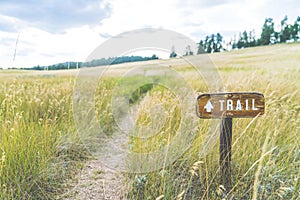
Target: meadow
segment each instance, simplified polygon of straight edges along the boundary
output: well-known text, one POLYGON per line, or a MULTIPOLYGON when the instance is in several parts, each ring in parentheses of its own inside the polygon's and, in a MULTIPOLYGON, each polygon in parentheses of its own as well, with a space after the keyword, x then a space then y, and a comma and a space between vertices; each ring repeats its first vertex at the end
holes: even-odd
MULTIPOLYGON (((299 103, 300 95, 300 43, 251 48, 209 55, 212 61, 216 65, 226 91, 234 92, 255 91, 263 93, 266 100, 266 110, 263 116, 254 118, 233 120, 232 172, 232 189, 219 185, 219 150, 218 142, 211 146, 207 154, 202 155, 203 143, 212 120, 198 119, 194 132, 195 136, 191 146, 173 162, 158 170, 140 174, 125 174, 126 199, 276 199, 300 199, 300 107, 299 103)), ((0 122, 1 130, 0 152, 1 156, 0 165, 0 199, 58 199, 70 188, 69 182, 80 169, 86 160, 92 157, 82 142, 74 121, 73 110, 73 94, 77 71, 31 72, 2 70, 0 74, 0 122)), ((160 121, 160 114, 149 117, 152 108, 160 104, 165 110, 163 123, 160 129, 154 128, 155 135, 145 140, 137 137, 131 137, 128 145, 134 153, 148 153, 172 143, 179 128, 185 127, 180 124, 183 109, 174 92, 160 85, 147 84, 140 88, 130 96, 130 104, 138 105, 135 136, 144 134, 145 129, 139 127, 160 121)), ((99 82, 95 99, 97 119, 107 135, 113 134, 118 127, 114 120, 111 102, 113 90, 118 81, 132 64, 123 64, 112 69, 110 73, 99 82)), ((183 76, 197 94, 209 92, 205 81, 192 71, 192 67, 177 58, 170 61, 172 68, 183 76)), ((140 80, 141 76, 134 76, 125 80, 128 84, 140 80)), ((182 130, 187 133, 192 130, 182 130)))

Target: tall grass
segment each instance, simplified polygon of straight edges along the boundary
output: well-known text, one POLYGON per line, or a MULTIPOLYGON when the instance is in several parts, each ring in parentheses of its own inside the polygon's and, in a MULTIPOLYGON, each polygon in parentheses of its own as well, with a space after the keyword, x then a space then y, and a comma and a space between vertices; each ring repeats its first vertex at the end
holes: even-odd
MULTIPOLYGON (((219 148, 217 143, 206 157, 199 157, 202 147, 203 135, 207 130, 209 120, 199 119, 198 135, 190 149, 171 165, 158 171, 138 175, 134 174, 128 176, 129 199, 239 199, 298 199, 300 195, 299 179, 300 171, 300 128, 300 109, 299 105, 300 91, 299 83, 300 72, 298 68, 273 68, 269 65, 249 70, 246 62, 240 64, 246 67, 236 66, 230 67, 228 71, 225 65, 221 65, 220 71, 226 91, 240 92, 245 91, 257 91, 265 94, 266 104, 266 112, 264 116, 251 119, 233 119, 232 176, 233 184, 231 188, 219 184, 220 175, 219 170, 219 148)), ((171 135, 170 144, 175 133, 176 135, 176 125, 167 122, 157 135, 147 140, 132 139, 133 149, 140 152, 158 149, 160 145, 167 141, 165 137, 171 135)), ((158 92, 154 89, 144 98, 145 105, 140 107, 137 123, 149 123, 148 112, 144 109, 149 109, 157 104, 157 97, 162 102, 167 102, 176 107, 176 102, 173 97, 166 92, 158 92)), ((196 91, 207 92, 202 82, 196 81, 197 77, 188 71, 184 71, 185 75, 189 77, 190 83, 196 91)), ((180 115, 177 111, 173 112, 169 107, 168 118, 179 123, 180 115)))
MULTIPOLYGON (((264 116, 250 119, 233 119, 232 174, 232 188, 219 185, 219 154, 218 143, 213 146, 206 156, 200 156, 203 149, 203 142, 208 131, 211 119, 199 119, 199 125, 195 129, 197 134, 190 148, 175 161, 159 170, 142 174, 128 174, 126 184, 129 199, 284 199, 299 199, 300 193, 300 126, 300 110, 299 101, 300 97, 299 66, 295 65, 299 58, 297 53, 299 49, 296 45, 289 48, 281 54, 282 49, 257 48, 256 52, 229 53, 217 54, 211 57, 217 65, 226 91, 257 91, 265 94, 266 104, 266 111, 264 116), (286 61, 283 55, 293 60, 286 61), (268 57, 262 56, 266 50, 268 57)), ((72 101, 74 77, 53 76, 3 76, 0 81, 0 199, 53 199, 63 193, 69 186, 67 180, 72 177, 78 169, 81 162, 89 156, 81 143, 74 123, 72 109, 72 101)), ((136 123, 135 136, 152 136, 148 138, 131 137, 129 146, 132 151, 138 153, 145 153, 157 150, 171 143, 176 136, 176 132, 180 126, 182 109, 174 91, 169 91, 165 88, 154 84, 150 84, 138 89, 130 95, 131 104, 139 104, 139 108, 136 123), (163 108, 165 117, 161 118, 159 113, 154 113, 154 119, 148 116, 159 107, 163 108), (148 125, 153 128, 152 132, 144 132, 151 130, 142 128, 148 125), (158 123, 160 128, 154 127, 153 121, 158 123)), ((112 74, 101 79, 95 95, 95 103, 97 119, 106 134, 112 134, 116 128, 111 103, 114 88, 121 74, 116 73, 116 77, 112 74)), ((197 93, 209 92, 204 81, 191 71, 191 66, 173 67, 182 75, 197 93)), ((135 82, 134 78, 127 78, 128 83, 135 82)), ((191 130, 184 130, 188 134, 191 130)))
POLYGON ((58 194, 64 191, 65 187, 65 180, 71 177, 69 169, 74 167, 78 164, 72 164, 73 160, 80 156, 79 148, 75 148, 76 134, 72 115, 71 102, 73 81, 68 78, 48 77, 22 77, 14 76, 1 78, 0 89, 0 124, 1 128, 0 133, 0 153, 1 157, 0 166, 0 199, 52 199, 58 194), (77 152, 72 153, 72 149, 77 152))

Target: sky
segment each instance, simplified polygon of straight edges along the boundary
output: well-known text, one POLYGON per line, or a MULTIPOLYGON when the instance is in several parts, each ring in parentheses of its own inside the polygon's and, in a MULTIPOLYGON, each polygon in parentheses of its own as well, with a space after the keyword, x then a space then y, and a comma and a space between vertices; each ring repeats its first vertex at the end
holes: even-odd
POLYGON ((266 16, 274 19, 276 29, 279 29, 280 22, 286 14, 289 19, 288 23, 293 23, 300 14, 300 5, 299 0, 186 0, 88 0, 66 0, 62 1, 56 0, 0 0, 0 68, 17 67, 30 67, 39 65, 43 66, 68 61, 84 61, 93 50, 106 40, 123 32, 144 28, 161 28, 171 30, 185 35, 198 42, 207 35, 219 32, 228 41, 236 34, 245 30, 249 31, 254 29, 258 37, 266 16))

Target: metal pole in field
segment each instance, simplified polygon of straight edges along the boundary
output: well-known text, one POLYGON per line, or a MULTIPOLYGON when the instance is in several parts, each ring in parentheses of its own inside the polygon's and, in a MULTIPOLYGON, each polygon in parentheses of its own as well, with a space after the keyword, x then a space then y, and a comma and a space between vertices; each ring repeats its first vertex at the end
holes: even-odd
POLYGON ((220 167, 221 177, 220 184, 224 186, 227 190, 230 190, 231 186, 231 153, 232 133, 232 118, 223 118, 220 127, 220 167))

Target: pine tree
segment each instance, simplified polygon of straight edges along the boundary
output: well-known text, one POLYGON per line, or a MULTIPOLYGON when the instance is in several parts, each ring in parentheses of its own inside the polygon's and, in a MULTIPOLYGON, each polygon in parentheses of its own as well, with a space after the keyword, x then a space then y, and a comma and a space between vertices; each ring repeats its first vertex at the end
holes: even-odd
POLYGON ((252 32, 251 30, 249 33, 249 45, 247 46, 252 47, 256 46, 255 32, 254 28, 252 32))
POLYGON ((172 46, 170 56, 168 57, 173 58, 177 57, 177 53, 175 52, 175 48, 176 47, 172 46))
POLYGON ((197 54, 201 54, 206 53, 205 51, 205 47, 204 42, 205 41, 201 40, 200 41, 198 44, 198 49, 197 54))
POLYGON ((220 33, 217 33, 216 38, 216 49, 213 50, 216 52, 220 52, 222 48, 223 48, 222 43, 223 38, 220 33))
POLYGON ((264 24, 262 28, 261 38, 259 40, 259 45, 268 45, 272 43, 276 37, 274 29, 274 23, 272 18, 266 18, 264 24))
POLYGON ((298 16, 295 22, 294 21, 294 25, 290 28, 292 29, 291 32, 291 36, 294 41, 297 41, 300 37, 300 16, 298 16))
POLYGON ((237 48, 240 49, 244 47, 245 47, 245 45, 243 37, 241 33, 239 33, 239 39, 237 43, 237 48))
POLYGON ((189 56, 194 54, 192 50, 191 51, 191 46, 189 45, 187 45, 186 49, 185 56, 189 56))
POLYGON ((287 23, 288 18, 286 15, 283 20, 281 22, 281 31, 279 35, 279 38, 281 43, 285 43, 287 40, 291 39, 291 30, 292 30, 290 25, 288 24, 287 23))

